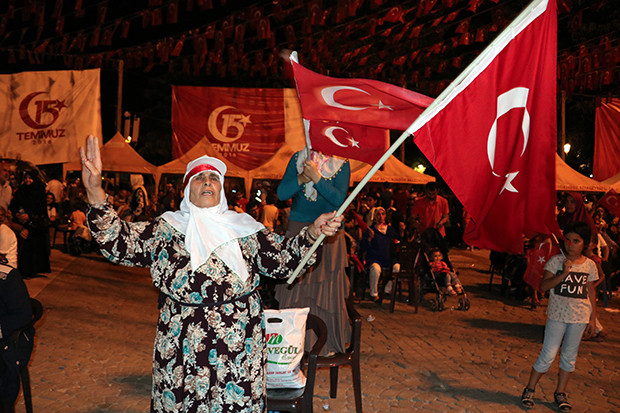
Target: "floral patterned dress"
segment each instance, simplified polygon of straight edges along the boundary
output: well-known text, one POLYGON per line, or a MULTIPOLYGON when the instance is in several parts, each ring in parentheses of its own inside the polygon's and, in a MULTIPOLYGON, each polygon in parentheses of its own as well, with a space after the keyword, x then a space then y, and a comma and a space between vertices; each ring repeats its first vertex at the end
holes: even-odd
MULTIPOLYGON (((244 283, 214 254, 200 267, 192 273, 189 256, 184 246, 184 235, 160 217, 151 222, 128 223, 120 220, 108 203, 100 207, 92 207, 87 215, 90 229, 103 254, 113 262, 125 265, 150 267, 153 283, 165 296, 160 311, 154 347, 153 378, 151 412, 200 412, 205 413, 228 412, 263 412, 265 408, 265 375, 266 355, 261 303, 257 290, 260 274, 283 279, 290 274, 311 246, 305 228, 297 237, 285 238, 265 230, 238 240, 251 277, 244 283)), ((316 255, 307 264, 313 265, 316 255)))

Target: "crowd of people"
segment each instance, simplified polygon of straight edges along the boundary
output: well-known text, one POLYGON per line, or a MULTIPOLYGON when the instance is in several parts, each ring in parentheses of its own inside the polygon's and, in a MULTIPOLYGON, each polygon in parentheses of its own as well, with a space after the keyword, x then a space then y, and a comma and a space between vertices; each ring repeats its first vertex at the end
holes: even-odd
MULTIPOLYGON (((100 166, 92 167, 97 152, 91 147, 90 156, 82 155, 85 167, 81 177, 63 181, 56 176, 48 180, 35 168, 22 168, 0 163, 0 263, 17 268, 25 279, 51 271, 49 259, 52 229, 63 227, 69 234, 65 251, 72 254, 99 249, 116 262, 151 266, 155 285, 162 291, 161 304, 169 316, 160 319, 156 346, 174 345, 169 317, 178 317, 178 305, 205 308, 238 300, 251 305, 255 289, 260 290, 263 305, 282 308, 309 307, 327 323, 329 333, 323 356, 344 352, 350 335, 345 303, 347 297, 369 291, 369 299, 380 304, 382 295, 390 290, 389 274, 400 271, 398 247, 418 240, 428 246, 429 266, 446 294, 460 294, 464 290, 447 255, 450 248, 469 248, 462 239, 469 217, 457 199, 447 191, 439 193, 440 186, 434 182, 421 186, 385 184, 368 184, 344 213, 340 229, 329 232, 318 261, 314 258, 292 286, 266 276, 264 263, 274 259, 280 248, 294 248, 285 254, 291 261, 277 278, 285 278, 315 235, 308 234, 318 220, 326 224, 325 215, 339 208, 348 194, 350 169, 347 161, 304 149, 293 156, 279 185, 259 182, 259 191, 247 197, 238 186, 225 192, 224 179, 225 167, 219 160, 196 160, 198 171, 190 165, 183 181, 165 180, 157 193, 144 183, 143 175, 132 175, 125 186, 100 177, 100 166), (178 290, 186 265, 195 273, 206 262, 228 277, 235 294, 226 289, 207 297, 197 284, 188 284, 182 295, 178 290), (137 247, 136 241, 151 243, 160 236, 189 248, 187 260, 149 262, 150 255, 127 249, 137 247), (240 249, 230 246, 230 240, 248 238, 249 245, 242 243, 240 249), (203 197, 217 197, 217 203, 201 205, 203 197), (211 239, 214 227, 228 237, 211 239), (172 266, 178 267, 174 279, 164 275, 172 266), (176 240, 168 231, 176 229, 185 238, 176 240), (234 276, 240 277, 252 289, 242 288, 234 276), (255 248, 266 251, 264 258, 251 252, 255 248), (121 228, 121 233, 108 234, 114 228, 121 228), (216 216, 206 212, 217 206, 216 216), (220 251, 214 262, 213 251, 220 251)), ((520 258, 531 266, 520 276, 532 302, 548 297, 565 325, 569 324, 553 290, 571 271, 566 261, 583 264, 582 256, 588 258, 588 287, 593 289, 583 300, 609 293, 618 288, 620 263, 619 218, 596 204, 596 199, 572 192, 558 194, 557 213, 559 226, 575 239, 571 245, 584 241, 578 251, 560 247, 560 243, 545 233, 523 242, 527 247, 520 258), (542 250, 548 265, 537 269, 530 268, 539 258, 542 250)), ((188 403, 202 394, 195 394, 188 400, 178 388, 171 387, 163 366, 174 362, 169 351, 156 347, 154 364, 158 409, 167 411, 166 393, 173 391, 178 403, 188 403)), ((527 406, 533 403, 534 389, 558 350, 557 340, 569 333, 557 332, 544 339, 554 344, 545 344, 523 395, 523 403, 527 406)), ((594 306, 590 306, 592 324, 582 311, 577 345, 585 331, 585 339, 603 340, 606 333, 595 315, 594 306)), ((577 352, 569 349, 562 365, 556 400, 564 406, 568 403, 564 392, 577 352)), ((261 403, 260 390, 252 387, 251 380, 240 387, 252 403, 261 403)), ((265 345, 253 332, 246 329, 240 336, 256 339, 256 345, 265 345)), ((170 245, 163 243, 160 248, 171 257, 170 245)), ((218 400, 225 404, 225 384, 218 400)), ((217 348, 229 357, 232 348, 217 348)), ((204 324, 205 334, 210 334, 210 326, 204 324)), ((248 367, 258 361, 247 358, 248 367)), ((557 321, 554 313, 548 322, 557 321)), ((235 357, 249 357, 242 352, 235 357)))

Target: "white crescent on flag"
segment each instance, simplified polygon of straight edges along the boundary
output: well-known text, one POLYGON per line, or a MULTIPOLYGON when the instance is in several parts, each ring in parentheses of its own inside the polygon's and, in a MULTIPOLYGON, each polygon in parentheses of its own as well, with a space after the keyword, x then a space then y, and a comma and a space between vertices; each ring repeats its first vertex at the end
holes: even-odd
POLYGON ((355 87, 347 86, 332 86, 330 87, 326 87, 322 89, 321 94, 326 104, 333 107, 346 110, 354 111, 358 111, 367 109, 370 107, 365 107, 347 106, 335 101, 335 96, 334 96, 337 91, 344 90, 352 90, 361 92, 370 95, 369 93, 361 89, 355 87))
POLYGON ((341 130, 348 134, 348 130, 347 132, 346 129, 340 127, 330 126, 332 127, 328 127, 323 130, 323 134, 335 144, 346 149, 347 145, 342 144, 334 135, 334 131, 337 130, 341 130))
MULTIPOLYGON (((497 140, 497 127, 498 119, 513 109, 520 108, 525 108, 522 121, 522 130, 524 137, 523 147, 520 156, 523 156, 528 144, 530 125, 530 117, 527 108, 527 102, 529 89, 524 87, 516 87, 498 96, 497 101, 497 114, 488 136, 487 143, 487 154, 493 175, 498 177, 501 176, 495 173, 494 168, 495 155, 497 140)), ((514 172, 510 172, 505 175, 506 181, 500 193, 506 190, 513 192, 519 192, 511 183, 520 171, 514 172)))

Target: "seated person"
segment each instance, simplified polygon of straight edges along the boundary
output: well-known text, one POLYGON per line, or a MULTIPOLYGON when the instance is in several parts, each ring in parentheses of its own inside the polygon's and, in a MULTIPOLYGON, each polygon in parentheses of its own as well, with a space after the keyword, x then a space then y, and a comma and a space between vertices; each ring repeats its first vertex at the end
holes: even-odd
POLYGON ((20 389, 19 365, 29 361, 33 346, 34 328, 27 329, 20 338, 16 347, 11 339, 13 332, 25 326, 32 318, 32 309, 29 295, 25 284, 18 270, 0 263, 0 345, 3 349, 0 359, 0 412, 14 412, 14 405, 20 389))
POLYGON ((5 208, 0 206, 0 263, 5 263, 13 268, 17 268, 18 242, 14 231, 8 226, 7 211, 5 208))
POLYGON ((50 223, 50 226, 55 226, 57 222, 58 213, 57 212, 57 205, 56 203, 54 194, 50 192, 49 191, 46 195, 47 207, 47 212, 50 223))
POLYGON ((444 292, 450 295, 462 294, 463 290, 462 286, 457 276, 454 272, 451 272, 449 267, 443 260, 443 255, 438 248, 432 248, 429 255, 431 270, 435 277, 439 287, 443 288, 444 292))
POLYGON ((386 210, 382 207, 375 207, 374 222, 363 234, 360 246, 361 250, 366 252, 366 265, 368 269, 370 291, 371 297, 374 302, 380 303, 381 300, 378 291, 378 283, 383 268, 392 268, 392 273, 396 273, 400 271, 400 263, 392 263, 390 252, 392 242, 398 243, 400 240, 398 233, 390 226, 385 223, 386 215, 386 210))
POLYGON ((86 225, 86 216, 82 209, 86 207, 83 203, 81 207, 73 211, 70 217, 70 222, 69 226, 70 234, 68 241, 68 252, 72 255, 79 255, 83 252, 87 252, 89 250, 92 238, 89 228, 86 225))

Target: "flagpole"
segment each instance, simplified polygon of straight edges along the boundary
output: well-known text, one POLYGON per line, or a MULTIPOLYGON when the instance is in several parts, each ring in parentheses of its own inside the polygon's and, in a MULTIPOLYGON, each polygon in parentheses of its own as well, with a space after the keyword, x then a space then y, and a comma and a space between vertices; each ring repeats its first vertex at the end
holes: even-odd
MULTIPOLYGON (((482 66, 486 67, 502 48, 497 46, 514 37, 521 31, 523 23, 534 18, 533 13, 539 15, 547 8, 549 0, 534 0, 499 34, 497 38, 486 47, 457 77, 413 122, 388 149, 354 189, 337 211, 336 216, 341 216, 355 198, 376 172, 409 136, 414 136, 414 133, 441 110, 451 94, 463 88, 472 81, 468 77, 482 66), (542 11, 536 8, 544 6, 542 11)), ((298 277, 312 255, 318 248, 326 236, 321 233, 310 249, 302 259, 298 266, 287 280, 287 284, 291 284, 298 277)))

